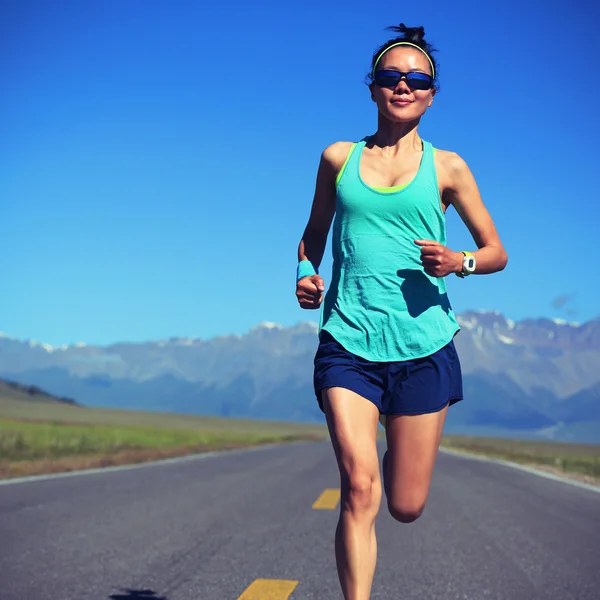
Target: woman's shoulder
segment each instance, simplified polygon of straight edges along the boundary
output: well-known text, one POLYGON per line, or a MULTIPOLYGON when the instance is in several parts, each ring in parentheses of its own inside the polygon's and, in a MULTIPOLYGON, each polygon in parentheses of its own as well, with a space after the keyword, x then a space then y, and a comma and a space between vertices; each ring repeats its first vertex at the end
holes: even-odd
POLYGON ((436 149, 434 159, 439 181, 444 188, 448 188, 455 189, 466 181, 472 179, 472 175, 469 167, 464 159, 456 152, 446 150, 436 149))
POLYGON ((337 170, 341 169, 350 151, 355 144, 355 142, 345 141, 337 141, 326 147, 322 154, 322 159, 332 167, 337 170))
POLYGON ((467 164, 462 157, 457 153, 453 151, 441 149, 434 146, 434 152, 436 163, 449 171, 454 171, 461 168, 467 164))

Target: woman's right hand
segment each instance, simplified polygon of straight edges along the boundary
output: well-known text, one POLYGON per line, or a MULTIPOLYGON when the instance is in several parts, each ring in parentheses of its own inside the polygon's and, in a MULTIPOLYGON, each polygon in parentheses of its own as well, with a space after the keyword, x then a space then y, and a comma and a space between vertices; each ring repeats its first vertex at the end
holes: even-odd
POLYGON ((302 277, 297 283, 296 295, 301 308, 306 309, 319 309, 323 299, 324 283, 322 278, 318 275, 302 277))

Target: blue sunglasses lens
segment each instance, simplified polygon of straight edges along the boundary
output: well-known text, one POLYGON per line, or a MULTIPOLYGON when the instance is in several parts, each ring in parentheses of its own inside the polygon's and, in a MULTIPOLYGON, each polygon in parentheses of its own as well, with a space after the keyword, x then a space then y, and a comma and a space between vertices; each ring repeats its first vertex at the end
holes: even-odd
POLYGON ((426 90, 432 88, 432 77, 424 73, 416 72, 402 73, 395 71, 382 70, 376 72, 374 80, 377 85, 381 87, 396 87, 403 76, 405 76, 407 84, 411 89, 426 90))

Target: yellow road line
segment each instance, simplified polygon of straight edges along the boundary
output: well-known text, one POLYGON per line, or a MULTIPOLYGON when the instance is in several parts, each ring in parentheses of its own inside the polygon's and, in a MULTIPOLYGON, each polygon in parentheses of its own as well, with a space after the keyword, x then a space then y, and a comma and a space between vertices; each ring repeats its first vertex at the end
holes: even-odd
POLYGON ((299 581, 267 579, 256 579, 241 595, 237 600, 287 600, 297 585, 299 581))
POLYGON ((340 500, 340 489, 334 489, 326 489, 319 497, 312 506, 313 509, 324 510, 334 510, 337 506, 340 500))

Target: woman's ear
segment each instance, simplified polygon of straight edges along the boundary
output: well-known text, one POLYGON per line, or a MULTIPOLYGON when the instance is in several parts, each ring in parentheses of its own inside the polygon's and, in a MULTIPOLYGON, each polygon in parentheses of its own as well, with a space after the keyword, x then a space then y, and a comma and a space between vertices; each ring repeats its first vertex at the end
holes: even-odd
POLYGON ((431 97, 429 103, 428 102, 428 107, 430 107, 432 106, 434 97, 436 93, 436 89, 434 88, 432 88, 431 93, 431 97))
POLYGON ((373 91, 373 83, 372 83, 368 85, 368 87, 370 91, 370 96, 372 101, 375 102, 376 102, 373 91))

